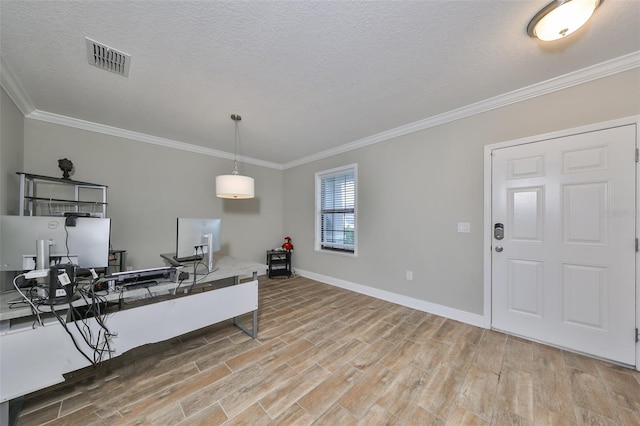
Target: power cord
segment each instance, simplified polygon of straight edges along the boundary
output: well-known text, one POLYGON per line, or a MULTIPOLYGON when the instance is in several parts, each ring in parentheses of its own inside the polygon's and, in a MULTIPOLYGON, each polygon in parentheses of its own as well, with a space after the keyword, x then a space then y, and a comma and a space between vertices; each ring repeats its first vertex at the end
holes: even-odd
MULTIPOLYGON (((13 286, 18 292, 21 296, 31 308, 34 315, 36 315, 37 323, 41 326, 45 326, 40 316, 39 310, 35 305, 21 290, 17 284, 18 278, 22 277, 26 277, 27 274, 22 273, 13 278, 13 286)), ((35 322, 33 327, 35 329, 35 322)))
MULTIPOLYGON (((104 353, 111 355, 114 351, 111 347, 111 338, 116 335, 111 333, 105 324, 105 320, 107 316, 107 311, 101 312, 100 303, 107 303, 105 298, 94 298, 90 301, 86 299, 84 290, 78 291, 84 300, 87 307, 87 314, 83 316, 72 303, 73 292, 65 290, 70 316, 76 328, 88 347, 93 351, 93 359, 80 347, 75 337, 69 329, 67 321, 62 317, 52 304, 48 303, 48 299, 41 299, 34 304, 34 301, 25 295, 19 287, 18 282, 19 278, 36 278, 46 276, 47 270, 39 270, 17 275, 13 280, 13 285, 16 290, 30 307, 36 318, 33 325, 34 329, 36 325, 45 326, 40 313, 52 313, 64 329, 71 339, 75 347, 82 356, 93 365, 95 365, 102 360, 104 353), (93 335, 91 328, 87 321, 89 318, 93 318, 99 326, 97 337, 93 335), (45 312, 41 308, 45 306, 49 308, 45 312), (79 326, 82 322, 82 328, 79 326)), ((57 287, 64 288, 61 284, 57 287)), ((49 299, 53 296, 49 294, 49 299)))
MULTIPOLYGON (((68 227, 70 223, 69 220, 73 216, 68 216, 65 221, 64 229, 65 231, 65 238, 66 256, 68 260, 69 263, 73 263, 72 259, 70 257, 70 253, 68 241, 69 237, 68 227)), ((75 226, 75 220, 72 225, 75 226)))

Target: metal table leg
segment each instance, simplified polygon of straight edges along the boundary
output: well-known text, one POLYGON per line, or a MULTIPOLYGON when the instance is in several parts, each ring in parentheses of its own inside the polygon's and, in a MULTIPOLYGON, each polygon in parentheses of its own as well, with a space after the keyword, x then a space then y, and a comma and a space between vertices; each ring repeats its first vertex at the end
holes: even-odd
MULTIPOLYGON (((233 320, 234 325, 239 328, 254 339, 257 338, 258 330, 258 309, 252 311, 252 329, 250 330, 239 321, 238 317, 234 317, 233 320)), ((239 277, 238 276, 234 277, 234 283, 236 286, 239 282, 239 277)), ((257 272, 254 271, 252 278, 254 281, 257 280, 257 272)))

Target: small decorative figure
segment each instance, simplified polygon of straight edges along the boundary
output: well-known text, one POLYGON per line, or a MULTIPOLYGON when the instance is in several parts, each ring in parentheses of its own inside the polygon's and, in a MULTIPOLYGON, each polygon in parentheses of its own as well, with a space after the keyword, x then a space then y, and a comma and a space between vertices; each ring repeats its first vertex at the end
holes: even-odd
POLYGON ((287 236, 284 239, 286 240, 282 246, 283 249, 287 251, 293 251, 293 245, 291 242, 291 237, 287 236))
POLYGON ((59 168, 63 171, 63 178, 68 180, 70 176, 69 171, 70 173, 73 169, 73 164, 70 159, 69 161, 67 158, 63 158, 58 160, 58 164, 59 168))

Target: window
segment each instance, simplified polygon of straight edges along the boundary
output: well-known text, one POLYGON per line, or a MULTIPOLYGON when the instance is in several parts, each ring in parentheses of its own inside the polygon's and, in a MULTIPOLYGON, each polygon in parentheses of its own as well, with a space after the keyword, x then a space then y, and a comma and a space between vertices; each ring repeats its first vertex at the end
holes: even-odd
POLYGON ((357 231, 356 220, 357 166, 355 164, 343 167, 316 173, 316 249, 356 254, 357 231))

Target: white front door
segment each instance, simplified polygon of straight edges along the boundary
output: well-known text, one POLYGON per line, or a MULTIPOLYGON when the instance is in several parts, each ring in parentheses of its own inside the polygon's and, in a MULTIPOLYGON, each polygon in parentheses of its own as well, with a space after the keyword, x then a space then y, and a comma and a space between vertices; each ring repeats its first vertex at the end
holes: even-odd
POLYGON ((492 238, 492 328, 626 364, 635 365, 635 315, 636 201, 635 172, 636 132, 635 125, 630 125, 500 149, 492 150, 492 225, 503 224, 504 239, 492 238))

